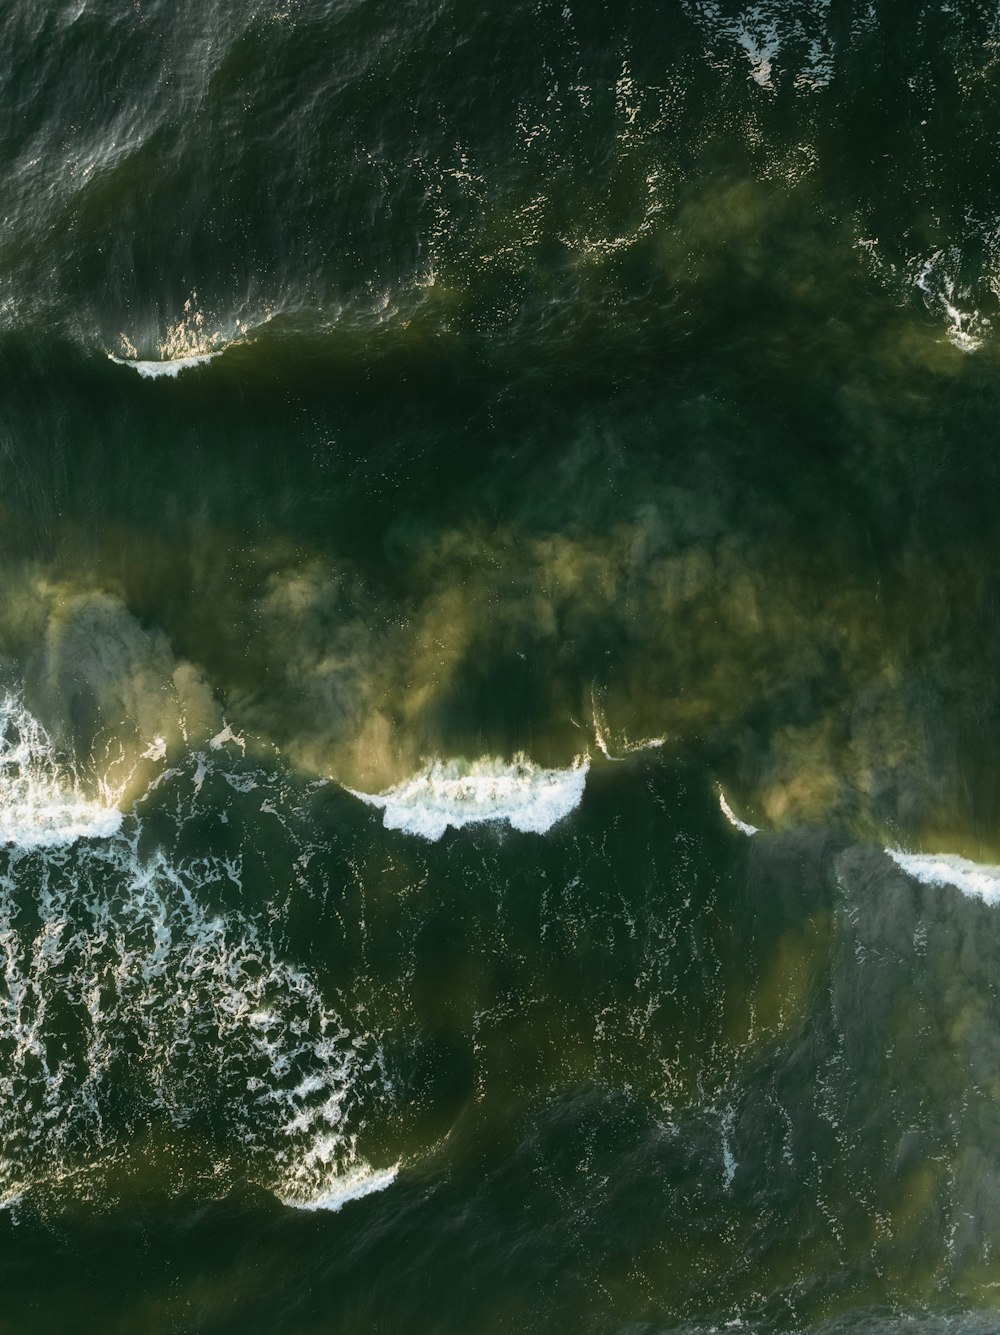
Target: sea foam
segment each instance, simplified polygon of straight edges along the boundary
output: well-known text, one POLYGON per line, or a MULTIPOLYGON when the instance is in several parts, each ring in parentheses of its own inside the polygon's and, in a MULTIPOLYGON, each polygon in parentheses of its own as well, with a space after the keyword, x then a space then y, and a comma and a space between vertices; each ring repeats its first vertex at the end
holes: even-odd
POLYGON ((121 812, 108 800, 92 800, 81 793, 76 773, 60 758, 47 732, 14 695, 6 695, 0 702, 0 845, 12 845, 24 851, 71 844, 82 838, 106 838, 118 832, 122 822, 121 812))
POLYGON ((161 815, 168 810, 180 831, 190 820, 203 840, 210 812, 237 837, 219 854, 208 839, 201 855, 185 859, 165 848, 142 844, 143 798, 117 838, 80 840, 69 853, 59 845, 109 829, 122 818, 76 794, 72 768, 16 698, 0 699, 0 815, 21 846, 40 850, 41 890, 0 868, 0 1052, 0 1210, 26 1194, 87 1193, 115 1159, 131 1155, 129 1127, 110 1135, 106 1119, 122 1098, 123 1059, 131 1097, 175 1128, 210 1110, 223 1146, 212 1166, 219 1191, 246 1177, 300 1209, 333 1210, 391 1184, 396 1169, 368 1169, 355 1145, 366 1118, 390 1106, 390 1090, 380 1039, 370 1018, 334 1008, 310 972, 293 964, 278 945, 288 907, 286 882, 279 877, 276 896, 257 904, 243 894, 243 855, 254 839, 234 806, 222 812, 204 787, 215 782, 254 793, 242 813, 265 810, 283 826, 284 852, 300 885, 313 844, 282 771, 246 770, 241 759, 222 748, 183 755, 150 786, 161 815), (80 1014, 81 1049, 65 1041, 66 1015, 80 1014))
POLYGON ((539 767, 521 753, 508 762, 486 756, 473 762, 455 759, 431 761, 421 772, 378 795, 347 789, 366 804, 382 809, 385 828, 399 829, 434 842, 441 838, 449 826, 457 829, 476 823, 505 822, 518 831, 542 834, 580 805, 590 764, 589 755, 578 756, 571 767, 563 769, 539 767))
POLYGON ((718 791, 720 808, 727 821, 737 830, 749 837, 759 833, 759 828, 742 820, 734 813, 727 800, 721 786, 718 791))
POLYGON ((211 322, 199 307, 197 292, 193 291, 184 303, 182 316, 174 323, 167 325, 165 334, 157 343, 157 357, 150 359, 140 357, 136 344, 123 332, 120 336, 120 344, 123 356, 108 352, 109 359, 117 364, 130 367, 145 378, 176 377, 183 371, 206 364, 236 342, 242 341, 246 328, 242 320, 235 319, 235 330, 230 323, 227 332, 220 328, 211 329, 211 322))
POLYGON ((908 853, 887 847, 884 852, 907 874, 924 883, 933 886, 951 886, 969 897, 980 898, 991 904, 1000 902, 1000 866, 982 865, 953 854, 928 855, 908 853))
POLYGON ((280 1198, 285 1205, 299 1210, 338 1212, 346 1204, 387 1189, 398 1178, 399 1164, 378 1172, 364 1163, 341 1174, 311 1197, 284 1196, 280 1198))
POLYGON ((200 366, 209 362, 223 350, 214 352, 185 356, 169 359, 154 359, 146 360, 140 359, 122 358, 109 353, 109 359, 116 364, 129 367, 145 378, 154 378, 163 377, 176 378, 182 371, 200 366))

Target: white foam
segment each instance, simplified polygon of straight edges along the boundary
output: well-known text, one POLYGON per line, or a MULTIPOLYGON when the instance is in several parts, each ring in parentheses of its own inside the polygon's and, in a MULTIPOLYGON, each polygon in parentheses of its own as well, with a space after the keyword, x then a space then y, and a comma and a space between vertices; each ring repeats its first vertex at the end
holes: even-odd
POLYGON ((720 786, 719 794, 720 809, 730 824, 739 831, 748 837, 760 832, 758 827, 743 821, 734 814, 720 786))
POLYGON ((211 738, 209 744, 212 750, 220 750, 226 743, 231 741, 240 748, 241 753, 245 754, 246 748, 245 738, 240 734, 234 734, 230 725, 226 723, 222 730, 211 738))
POLYGON ((382 809, 385 829, 399 829, 435 842, 450 826, 457 829, 475 823, 506 822, 518 831, 542 834, 576 808, 582 799, 590 764, 589 755, 577 756, 571 768, 549 769, 538 766, 520 753, 510 763, 486 756, 471 763, 463 760, 433 760, 424 770, 383 793, 373 794, 347 789, 366 804, 382 809))
POLYGON ((732 1152, 731 1139, 734 1123, 734 1111, 731 1105, 727 1107, 721 1118, 721 1143, 725 1190, 730 1190, 739 1165, 732 1152))
POLYGON ((71 844, 82 838, 107 838, 120 830, 122 813, 108 801, 89 799, 81 793, 75 772, 57 755, 50 737, 16 697, 8 694, 0 702, 0 845, 12 845, 25 851, 71 844))
MULTIPOLYGON (((176 858, 163 849, 141 852, 143 810, 129 816, 119 837, 62 848, 77 832, 65 816, 75 801, 84 808, 81 833, 93 835, 100 821, 121 823, 121 814, 88 804, 76 790, 74 772, 17 698, 0 699, 0 819, 10 821, 11 801, 19 805, 19 843, 39 848, 39 875, 25 886, 14 866, 0 865, 0 1046, 0 1209, 15 1205, 20 1194, 62 1191, 71 1172, 98 1173, 126 1148, 104 1120, 118 1097, 116 1064, 123 1053, 143 1098, 172 1126, 183 1126, 201 1109, 223 1118, 236 1154, 224 1153, 214 1165, 219 1187, 246 1176, 298 1208, 331 1210, 389 1185, 397 1171, 364 1168, 356 1142, 368 1115, 378 1119, 393 1099, 381 1046, 370 1017, 334 1009, 310 973, 288 961, 274 943, 289 902, 284 880, 276 882, 277 897, 255 906, 244 898, 242 860, 253 834, 222 855, 206 847, 203 856, 176 858), (67 1006, 86 1008, 84 1053, 62 1043, 67 1006), (38 812, 45 799, 53 802, 63 819, 39 826, 38 812), (23 914, 23 895, 31 895, 32 914, 23 914)), ((204 808, 194 784, 222 761, 228 781, 234 758, 221 749, 188 754, 153 780, 180 826, 192 818, 203 832, 204 808)), ((305 860, 313 845, 282 771, 255 770, 248 776, 283 821, 296 883, 306 888, 305 860)))
POLYGON ((602 705, 598 702, 596 690, 592 690, 592 719, 596 746, 610 762, 620 762, 626 760, 629 756, 646 750, 662 748, 667 740, 666 735, 651 737, 633 743, 624 735, 616 748, 623 754, 613 754, 608 743, 610 734, 602 705))
POLYGON ((226 331, 220 328, 211 329, 211 322, 199 307, 197 292, 193 291, 184 303, 182 313, 175 323, 167 325, 165 334, 157 343, 157 357, 150 359, 141 358, 135 343, 124 332, 120 336, 120 345, 123 356, 108 353, 109 358, 117 364, 128 366, 145 378, 169 377, 174 378, 183 371, 206 364, 235 342, 241 341, 246 328, 241 319, 235 319, 235 330, 231 327, 226 331))
POLYGON ((75 802, 60 798, 53 802, 43 805, 33 800, 25 804, 0 807, 0 843, 11 844, 25 850, 71 844, 82 838, 106 838, 116 833, 121 827, 122 817, 119 811, 83 801, 75 802))
POLYGON ((212 352, 169 359, 153 359, 149 360, 121 358, 109 353, 109 359, 116 364, 129 367, 145 378, 154 378, 163 377, 176 378, 182 371, 206 364, 220 353, 212 352))
POLYGON ((953 254, 948 257, 941 249, 930 256, 921 267, 914 280, 917 287, 923 294, 927 307, 936 313, 943 313, 947 321, 946 336, 955 347, 964 352, 974 352, 981 346, 983 339, 982 331, 989 328, 989 322, 981 317, 978 311, 964 312, 955 304, 958 291, 956 281, 945 269, 946 262, 958 263, 958 257, 953 254))
POLYGON ((980 864, 953 854, 930 855, 912 854, 896 849, 886 848, 885 852, 907 874, 924 883, 933 886, 950 886, 973 898, 980 898, 991 904, 1000 902, 1000 866, 980 864))
POLYGON ((338 1212, 348 1203, 387 1189, 398 1178, 399 1164, 380 1171, 374 1170, 365 1163, 338 1176, 312 1198, 282 1197, 282 1203, 292 1208, 303 1210, 338 1212))

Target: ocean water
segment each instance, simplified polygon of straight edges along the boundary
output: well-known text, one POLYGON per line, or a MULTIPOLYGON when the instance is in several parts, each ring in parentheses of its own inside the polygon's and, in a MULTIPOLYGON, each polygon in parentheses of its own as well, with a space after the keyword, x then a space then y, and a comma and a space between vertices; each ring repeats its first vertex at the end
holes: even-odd
POLYGON ((6 0, 0 32, 0 1335, 507 1335, 940 1335, 990 1335, 1000 1328, 1000 161, 1000 11, 981 0, 519 0, 470 8, 453 0, 6 0))

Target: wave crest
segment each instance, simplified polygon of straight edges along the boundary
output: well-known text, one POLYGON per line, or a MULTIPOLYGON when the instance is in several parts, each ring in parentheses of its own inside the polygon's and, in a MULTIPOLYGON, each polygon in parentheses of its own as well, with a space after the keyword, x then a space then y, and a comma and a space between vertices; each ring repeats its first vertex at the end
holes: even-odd
POLYGON ((442 837, 448 827, 459 829, 472 823, 505 822, 520 832, 543 834, 577 807, 582 797, 590 764, 589 755, 578 756, 568 769, 542 768, 519 752, 509 763, 493 757, 483 757, 475 761, 434 759, 419 773, 380 794, 370 794, 348 788, 360 800, 383 811, 383 822, 386 829, 399 829, 434 842, 442 837))

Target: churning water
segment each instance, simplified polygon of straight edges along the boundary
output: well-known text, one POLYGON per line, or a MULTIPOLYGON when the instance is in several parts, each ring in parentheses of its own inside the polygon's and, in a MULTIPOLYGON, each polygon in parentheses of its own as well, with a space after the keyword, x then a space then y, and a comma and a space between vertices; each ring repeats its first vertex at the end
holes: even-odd
POLYGON ((1000 311, 999 14, 980 0, 612 3, 388 4, 380 0, 9 0, 0 24, 0 1329, 22 1332, 619 1334, 993 1332, 1000 1324, 1000 782, 1000 587, 997 320, 1000 311))

